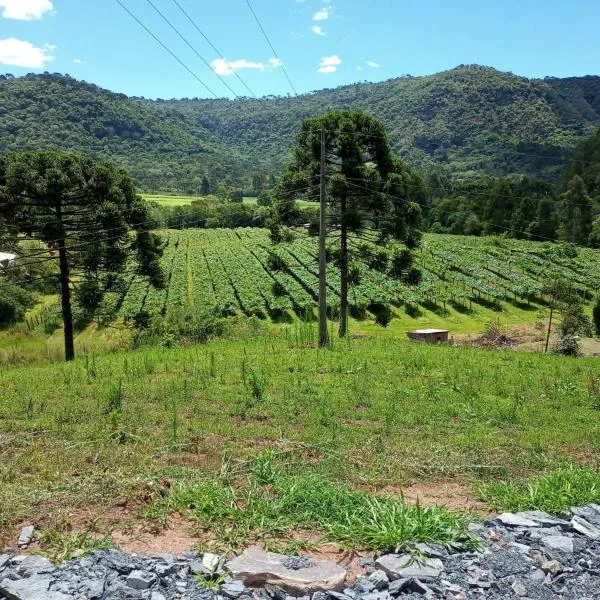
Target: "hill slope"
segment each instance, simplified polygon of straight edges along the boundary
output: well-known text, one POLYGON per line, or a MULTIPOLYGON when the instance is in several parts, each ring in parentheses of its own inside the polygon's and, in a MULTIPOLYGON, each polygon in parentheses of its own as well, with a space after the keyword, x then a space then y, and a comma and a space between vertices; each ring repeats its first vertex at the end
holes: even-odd
POLYGON ((188 100, 152 101, 116 94, 66 76, 45 74, 0 80, 0 151, 41 148, 73 149, 110 157, 129 168, 143 185, 159 188, 178 187, 184 181, 195 187, 194 178, 208 173, 213 181, 228 176, 241 183, 253 170, 280 170, 302 119, 331 109, 361 108, 382 119, 388 127, 395 149, 421 168, 436 162, 448 165, 454 172, 522 173, 551 178, 577 141, 600 124, 600 77, 532 80, 480 66, 464 66, 435 75, 415 78, 406 77, 375 84, 362 83, 291 98, 272 98, 235 100, 188 100))

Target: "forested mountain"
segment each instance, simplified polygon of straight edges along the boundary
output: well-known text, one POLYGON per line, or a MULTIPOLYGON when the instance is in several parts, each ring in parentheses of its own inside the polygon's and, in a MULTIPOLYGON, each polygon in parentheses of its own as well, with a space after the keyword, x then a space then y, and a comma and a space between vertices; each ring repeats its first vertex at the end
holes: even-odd
POLYGON ((148 100, 123 96, 60 74, 29 75, 22 78, 0 77, 0 151, 46 148, 83 151, 110 158, 129 168, 142 186, 157 189, 197 188, 206 173, 213 184, 226 178, 239 185, 249 183, 254 172, 279 173, 302 119, 336 108, 361 108, 382 119, 388 128, 394 149, 423 171, 435 163, 445 164, 454 175, 480 173, 496 175, 525 174, 547 180, 557 174, 579 140, 600 125, 600 77, 532 80, 480 66, 463 66, 428 77, 404 77, 375 84, 361 83, 295 97, 231 100, 148 100))

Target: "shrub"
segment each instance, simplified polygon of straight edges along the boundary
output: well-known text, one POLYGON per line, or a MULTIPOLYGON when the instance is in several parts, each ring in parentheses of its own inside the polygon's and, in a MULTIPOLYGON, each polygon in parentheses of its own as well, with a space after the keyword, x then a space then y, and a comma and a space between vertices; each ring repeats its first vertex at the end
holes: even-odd
POLYGON ((562 322, 560 328, 561 337, 565 338, 566 337, 579 335, 584 336, 590 336, 592 333, 592 326, 589 317, 584 313, 583 306, 579 303, 571 303, 562 310, 563 321, 562 322))
POLYGON ((33 295, 25 290, 15 285, 4 282, 0 282, 0 326, 7 325, 22 321, 28 308, 33 305, 33 295))
POLYGON ((571 335, 567 335, 559 339, 554 349, 554 353, 565 356, 571 356, 576 357, 581 355, 581 350, 578 341, 576 337, 571 335))
POLYGON ((593 308, 593 321, 595 333, 596 336, 600 336, 600 295, 598 297, 593 308))

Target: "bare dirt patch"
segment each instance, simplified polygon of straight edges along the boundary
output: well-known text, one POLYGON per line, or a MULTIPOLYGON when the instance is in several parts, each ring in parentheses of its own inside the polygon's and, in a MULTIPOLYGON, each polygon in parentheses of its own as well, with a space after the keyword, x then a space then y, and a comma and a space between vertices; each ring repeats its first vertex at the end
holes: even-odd
POLYGON ((161 553, 170 553, 176 556, 188 550, 200 540, 192 532, 192 523, 174 514, 169 520, 164 528, 158 533, 152 533, 139 524, 135 524, 130 531, 113 530, 110 535, 111 540, 122 550, 144 556, 149 556, 161 553))
POLYGON ((444 505, 448 510, 463 511, 471 511, 477 514, 484 515, 490 514, 490 510, 488 506, 475 498, 469 485, 467 484, 455 482, 437 482, 433 483, 416 483, 410 486, 401 488, 387 486, 382 492, 397 495, 402 494, 407 502, 412 503, 418 502, 422 505, 426 506, 435 505, 444 505))

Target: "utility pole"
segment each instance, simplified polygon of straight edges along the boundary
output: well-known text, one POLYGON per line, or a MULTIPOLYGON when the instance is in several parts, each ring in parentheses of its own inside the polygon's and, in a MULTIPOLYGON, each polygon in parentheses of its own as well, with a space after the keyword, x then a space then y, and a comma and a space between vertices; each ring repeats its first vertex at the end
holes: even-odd
POLYGON ((327 273, 326 250, 326 151, 325 128, 321 128, 321 153, 320 176, 320 216, 319 239, 319 347, 325 347, 328 343, 327 310, 327 273))

